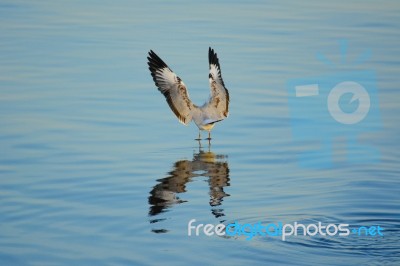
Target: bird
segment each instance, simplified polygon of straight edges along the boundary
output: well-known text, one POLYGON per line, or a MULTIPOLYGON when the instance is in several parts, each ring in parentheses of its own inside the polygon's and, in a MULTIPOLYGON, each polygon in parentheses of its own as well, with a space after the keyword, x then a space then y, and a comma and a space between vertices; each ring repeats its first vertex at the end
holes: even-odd
POLYGON ((150 72, 154 82, 159 91, 163 94, 171 110, 182 124, 187 125, 193 120, 199 130, 199 134, 196 140, 201 141, 201 131, 208 131, 208 136, 207 140, 211 141, 211 131, 214 127, 216 123, 221 121, 228 117, 229 113, 229 102, 230 102, 228 89, 225 86, 221 73, 221 69, 217 55, 210 46, 208 51, 209 67, 209 76, 210 94, 209 98, 203 105, 199 106, 192 103, 186 86, 180 77, 176 75, 166 63, 152 50, 149 51, 147 59, 150 72))

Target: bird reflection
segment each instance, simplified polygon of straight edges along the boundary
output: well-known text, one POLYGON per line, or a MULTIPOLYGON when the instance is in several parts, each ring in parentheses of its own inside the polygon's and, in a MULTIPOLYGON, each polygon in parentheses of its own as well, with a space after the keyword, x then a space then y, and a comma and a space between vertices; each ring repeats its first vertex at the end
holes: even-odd
MULTIPOLYGON (((158 215, 166 211, 176 204, 187 202, 186 200, 181 199, 178 195, 186 192, 186 184, 197 177, 208 177, 207 181, 209 186, 209 204, 211 207, 211 213, 217 218, 225 216, 224 211, 221 207, 224 198, 230 195, 224 191, 224 187, 229 186, 229 168, 226 155, 217 155, 210 151, 210 145, 208 151, 203 151, 199 145, 199 151, 193 155, 192 161, 186 160, 181 160, 174 163, 173 168, 165 178, 158 179, 156 184, 150 192, 148 200, 150 205, 149 216, 153 218, 158 215)), ((153 229, 152 231, 156 233, 164 233, 169 231, 165 229, 153 229)), ((166 219, 151 219, 149 223, 157 223, 166 219)))

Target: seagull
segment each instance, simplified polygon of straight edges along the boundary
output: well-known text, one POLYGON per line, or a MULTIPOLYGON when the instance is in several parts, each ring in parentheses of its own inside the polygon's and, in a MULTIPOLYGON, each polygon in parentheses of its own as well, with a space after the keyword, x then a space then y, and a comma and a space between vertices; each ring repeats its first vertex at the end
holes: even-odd
POLYGON ((229 93, 224 84, 221 74, 221 69, 217 55, 210 46, 208 53, 209 63, 209 73, 210 95, 209 100, 205 102, 202 106, 198 106, 192 103, 189 97, 188 91, 184 83, 168 66, 156 53, 150 50, 148 58, 148 66, 154 81, 159 90, 165 97, 170 108, 182 124, 187 125, 193 120, 199 129, 199 134, 197 140, 201 141, 201 131, 208 131, 208 140, 211 141, 211 131, 217 122, 224 120, 229 114, 229 93))

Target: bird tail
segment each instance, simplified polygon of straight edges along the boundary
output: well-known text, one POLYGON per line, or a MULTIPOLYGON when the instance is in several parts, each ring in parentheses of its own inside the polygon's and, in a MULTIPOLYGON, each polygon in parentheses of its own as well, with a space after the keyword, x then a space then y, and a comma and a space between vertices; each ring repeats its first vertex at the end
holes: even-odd
POLYGON ((204 124, 209 125, 211 125, 218 122, 222 121, 223 119, 216 120, 214 119, 206 119, 205 121, 204 119, 204 124))

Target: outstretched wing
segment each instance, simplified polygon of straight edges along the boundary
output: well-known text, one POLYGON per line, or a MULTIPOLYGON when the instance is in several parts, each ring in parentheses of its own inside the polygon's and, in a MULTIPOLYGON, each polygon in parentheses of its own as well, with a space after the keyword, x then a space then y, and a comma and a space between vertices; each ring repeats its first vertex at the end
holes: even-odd
POLYGON ((188 94, 186 87, 182 80, 172 71, 162 59, 151 50, 150 49, 149 55, 147 58, 150 71, 156 86, 157 86, 159 91, 165 96, 166 100, 170 107, 181 123, 187 125, 192 119, 192 112, 195 107, 191 101, 188 94))
POLYGON ((211 92, 211 97, 207 105, 207 108, 212 108, 217 117, 213 118, 217 120, 221 120, 227 117, 229 113, 229 93, 225 86, 222 78, 220 64, 217 55, 210 46, 208 55, 209 59, 209 80, 211 92))

